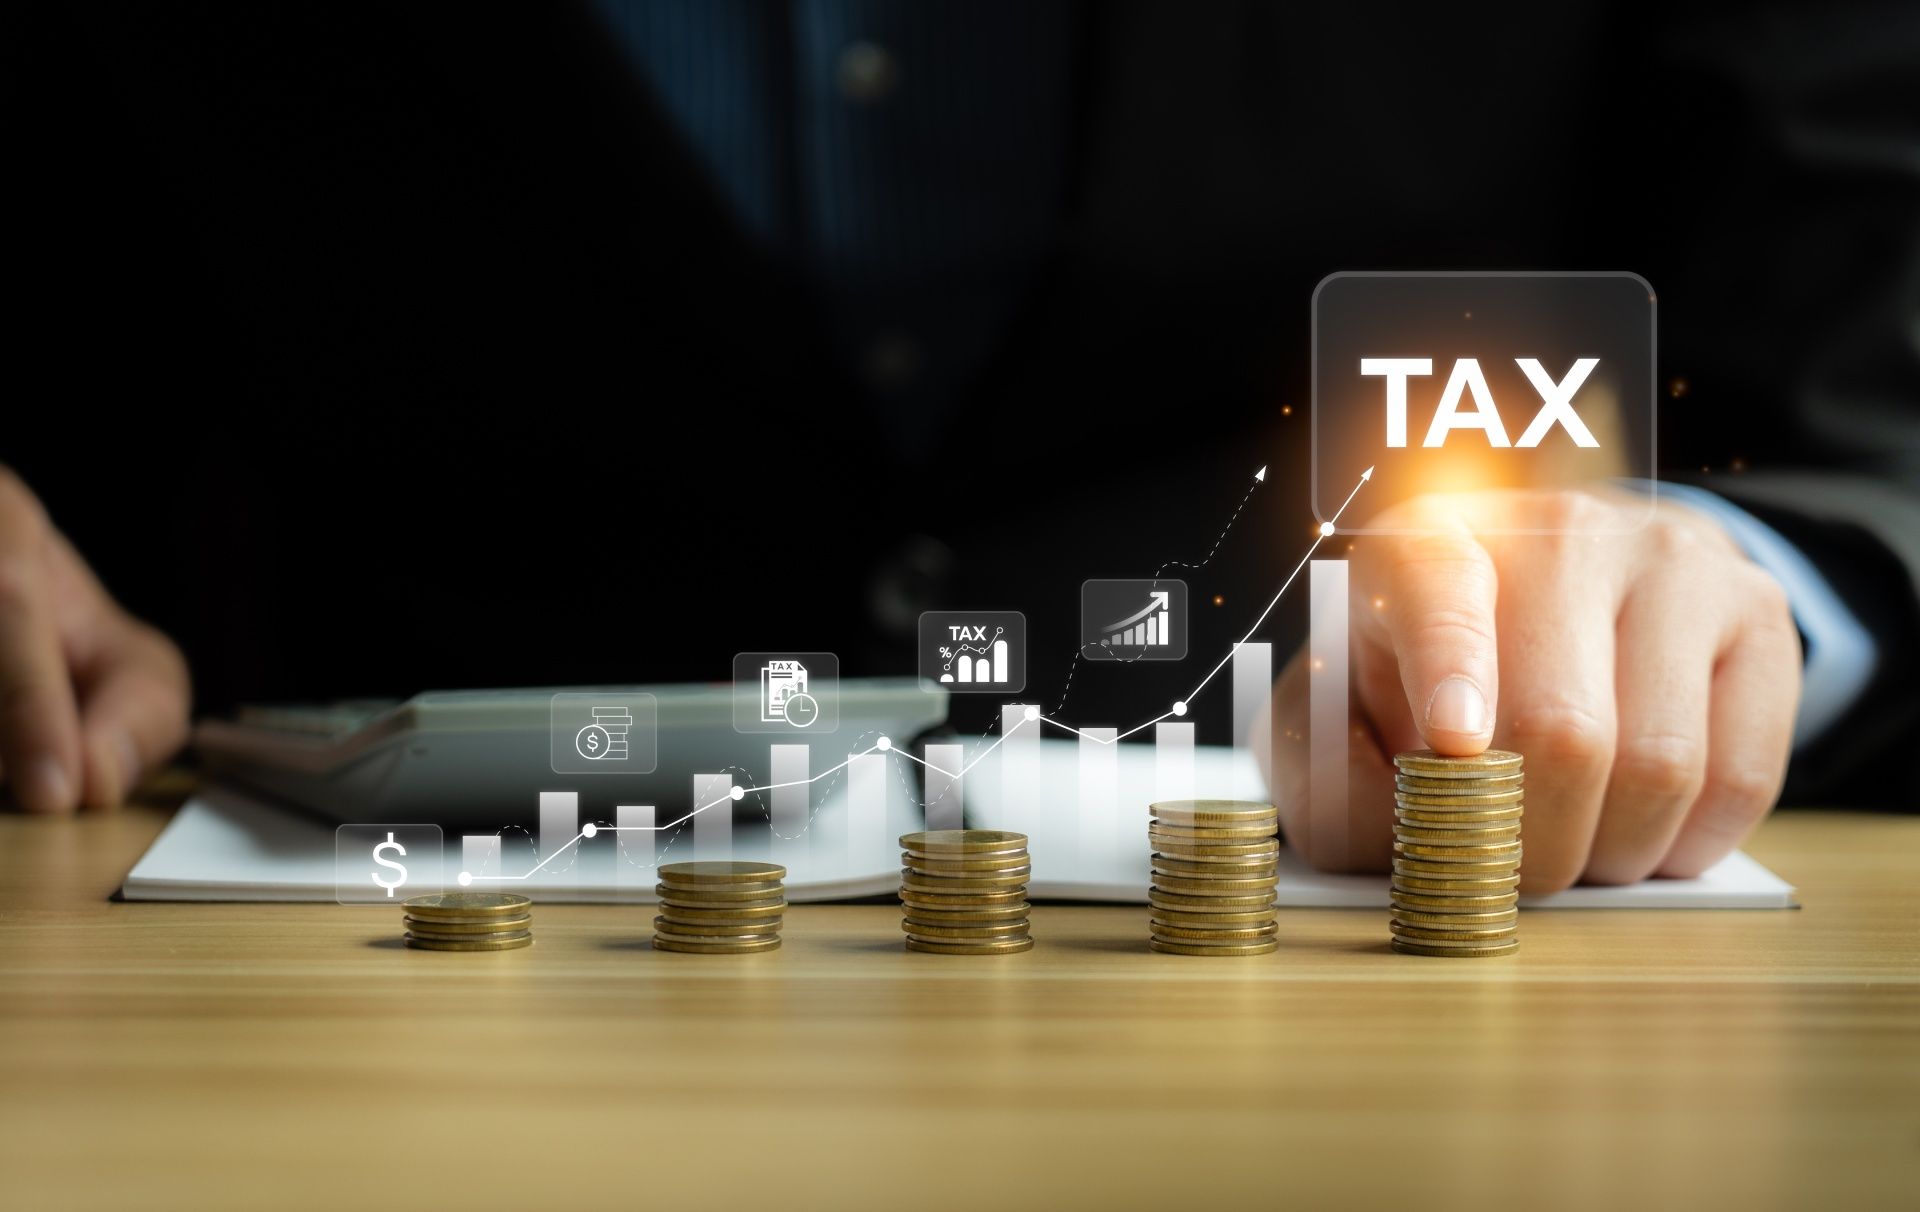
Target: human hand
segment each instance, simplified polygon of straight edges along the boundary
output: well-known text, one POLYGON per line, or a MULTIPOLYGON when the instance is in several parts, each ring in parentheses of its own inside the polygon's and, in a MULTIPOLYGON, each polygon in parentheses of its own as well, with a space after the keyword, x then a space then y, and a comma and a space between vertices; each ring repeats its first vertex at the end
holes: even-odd
POLYGON ((0 466, 0 774, 17 804, 29 811, 48 813, 117 806, 143 772, 172 754, 185 741, 190 697, 188 670, 179 650, 162 633, 127 614, 110 596, 74 548, 54 526, 37 498, 19 476, 0 466))
POLYGON ((1648 502, 1618 491, 1500 491, 1419 498, 1390 510, 1368 525, 1428 533, 1356 536, 1351 559, 1351 722, 1347 803, 1314 803, 1307 775, 1308 675, 1303 648, 1274 686, 1270 777, 1287 840, 1323 869, 1385 870, 1391 858, 1395 753, 1425 747, 1463 757, 1495 746, 1527 757, 1521 891, 1556 892, 1576 882, 1624 884, 1654 875, 1695 876, 1736 848, 1772 807, 1784 780, 1799 690, 1802 652, 1783 591, 1704 515, 1663 502, 1643 527, 1648 502), (1489 535, 1515 527, 1561 533, 1489 535))

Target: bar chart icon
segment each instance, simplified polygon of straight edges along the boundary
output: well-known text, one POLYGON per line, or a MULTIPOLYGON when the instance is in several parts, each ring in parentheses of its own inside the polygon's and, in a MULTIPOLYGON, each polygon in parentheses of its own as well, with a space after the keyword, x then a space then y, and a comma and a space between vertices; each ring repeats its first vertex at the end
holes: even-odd
POLYGON ((1097 579, 1082 583, 1082 657, 1093 661, 1184 660, 1188 646, 1187 621, 1188 591, 1184 581, 1164 578, 1147 579, 1097 579))
POLYGON ((919 629, 919 666, 922 679, 952 693, 983 692, 1017 693, 1024 688, 1026 679, 1026 622, 1022 613, 1009 611, 941 611, 922 614, 919 629))

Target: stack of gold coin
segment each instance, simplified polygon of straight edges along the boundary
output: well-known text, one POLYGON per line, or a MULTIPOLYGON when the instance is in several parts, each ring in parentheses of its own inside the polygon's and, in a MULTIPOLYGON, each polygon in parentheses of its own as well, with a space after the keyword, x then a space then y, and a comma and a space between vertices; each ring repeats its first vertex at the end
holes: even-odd
POLYGON ((1520 754, 1491 750, 1470 758, 1448 757, 1424 750, 1397 755, 1396 816, 1390 926, 1393 951, 1424 956, 1473 957, 1504 955, 1517 951, 1517 896, 1523 792, 1523 760, 1520 754))
POLYGON ((410 898, 403 903, 406 945, 411 948, 440 951, 499 951, 531 946, 531 901, 525 896, 509 893, 467 892, 447 892, 410 898))
POLYGON ((1026 834, 991 830, 942 830, 902 835, 903 859, 901 898, 904 908, 903 926, 907 950, 948 955, 989 955, 1025 952, 1032 948, 1026 887, 1031 870, 1026 834))
POLYGON ((694 861, 660 866, 656 889, 662 909, 654 921, 653 947, 665 951, 699 954, 741 954, 776 950, 782 941, 779 932, 786 906, 783 881, 787 869, 771 863, 743 861, 694 861))
POLYGON ((1278 859, 1277 812, 1273 805, 1228 800, 1179 800, 1151 804, 1152 884, 1150 891, 1150 948, 1156 952, 1197 956, 1246 956, 1272 953, 1278 949, 1275 904, 1278 859))

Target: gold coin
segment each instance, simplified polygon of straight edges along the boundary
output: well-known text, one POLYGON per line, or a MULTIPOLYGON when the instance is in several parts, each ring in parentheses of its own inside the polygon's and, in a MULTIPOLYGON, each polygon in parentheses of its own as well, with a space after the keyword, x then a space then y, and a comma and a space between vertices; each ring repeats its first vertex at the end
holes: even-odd
POLYGON ((1032 949, 1035 941, 1030 937, 997 941, 974 941, 921 939, 910 936, 905 939, 906 950, 932 954, 959 955, 1001 955, 1021 953, 1032 949))
POLYGON ((402 903, 402 908, 411 916, 438 919, 450 916, 464 918, 518 917, 528 915, 532 906, 531 900, 520 894, 479 892, 443 892, 410 898, 402 903))
POLYGON ((1025 876, 1003 882, 973 881, 941 881, 933 877, 903 876, 901 891, 924 895, 976 894, 1007 892, 1024 896, 1027 886, 1025 876))
POLYGON ((1521 832, 1518 824, 1478 830, 1425 829, 1403 823, 1396 828, 1394 834, 1396 840, 1406 843, 1467 847, 1477 847, 1517 842, 1520 838, 1521 832))
POLYGON ((1423 792, 1456 795, 1505 792, 1524 789, 1524 776, 1519 774, 1484 778, 1432 778, 1402 773, 1396 776, 1395 783, 1397 790, 1419 793, 1423 792))
POLYGON ((755 921, 780 918, 787 907, 787 902, 783 900, 769 904, 718 906, 689 905, 670 900, 663 900, 658 903, 663 911, 677 918, 690 921, 722 922, 735 921, 755 921))
POLYGON ((748 943, 735 941, 723 943, 715 943, 708 941, 686 941, 663 938, 658 932, 652 936, 652 946, 658 950, 688 954, 750 954, 774 950, 781 946, 781 938, 777 935, 767 940, 748 943))
POLYGON ((686 903, 706 905, 763 903, 784 898, 784 884, 739 885, 730 887, 708 886, 690 886, 662 883, 655 886, 656 895, 665 898, 669 897, 686 903))
POLYGON ((1394 820, 1428 830, 1478 830, 1520 820, 1524 813, 1520 806, 1512 809, 1495 809, 1491 812, 1454 812, 1447 808, 1437 812, 1429 812, 1424 809, 1394 809, 1394 820))
POLYGON ((1261 855, 1248 859, 1237 858, 1217 859, 1187 859, 1155 853, 1151 858, 1152 869, 1176 875, 1241 875, 1251 877, 1277 875, 1277 862, 1261 855))
POLYGON ((495 938, 434 939, 422 937, 409 932, 404 937, 405 946, 414 949, 441 951, 502 951, 530 946, 533 940, 529 931, 495 938))
POLYGON ((1513 936, 1517 933, 1517 925, 1509 923, 1481 928, 1454 928, 1413 925, 1390 919, 1389 928, 1394 935, 1425 943, 1457 942, 1462 943, 1482 943, 1513 936))
POLYGON ((1163 822, 1190 825, 1219 825, 1252 824, 1277 820, 1277 808, 1273 805, 1254 802, 1223 800, 1173 800, 1149 804, 1149 816, 1163 822))
POLYGON ((653 918, 654 929, 675 935, 707 937, 759 937, 777 933, 782 923, 782 917, 766 918, 745 922, 711 922, 689 921, 665 914, 653 918))
POLYGON ((1272 909, 1274 905, 1274 892, 1268 891, 1252 895, 1200 896, 1172 893, 1155 886, 1149 888, 1149 905, 1155 908, 1196 909, 1212 912, 1230 912, 1251 909, 1272 909))
POLYGON ((906 913, 914 919, 942 925, 984 925, 1003 921, 1022 920, 1029 916, 1032 906, 1024 900, 1005 906, 981 907, 959 910, 929 908, 905 902, 906 913))
POLYGON ((1263 857, 1271 860, 1278 857, 1279 845, 1277 839, 1269 838, 1251 842, 1219 842, 1188 845, 1171 843, 1163 840, 1156 841, 1156 852, 1181 859, 1218 858, 1248 858, 1263 857))
POLYGON ((1404 908, 1419 911, 1472 912, 1496 912, 1517 907, 1517 894, 1511 892, 1498 895, 1439 895, 1403 889, 1396 885, 1391 890, 1391 904, 1395 909, 1404 908))
POLYGON ((1439 947, 1396 937, 1390 940, 1392 950, 1399 953, 1422 956, 1458 958, 1463 957, 1488 957, 1512 954, 1519 949, 1519 940, 1514 938, 1483 946, 1439 947))
POLYGON ((1499 792, 1482 795, 1467 795, 1440 793, 1419 793, 1396 791, 1394 798, 1398 806, 1416 808, 1468 808, 1485 811, 1497 807, 1524 804, 1524 791, 1499 792))
POLYGON ((987 888, 1002 887, 1025 883, 1031 875, 1031 865, 996 870, 949 873, 925 871, 913 866, 901 868, 902 878, 914 878, 926 883, 935 883, 961 890, 977 890, 975 886, 987 888))
POLYGON ((940 892, 929 892, 903 887, 899 897, 904 903, 928 908, 953 910, 977 907, 998 907, 1016 904, 1027 900, 1025 887, 1012 888, 997 892, 950 893, 940 892))
POLYGON ((1400 841, 1397 836, 1394 840, 1394 853, 1423 862, 1521 862, 1521 843, 1517 841, 1489 841, 1484 845, 1438 845, 1424 841, 1400 841))
POLYGON ((1155 841, 1163 840, 1176 845, 1203 842, 1238 841, 1256 841, 1273 838, 1278 824, 1272 822, 1254 825, 1186 826, 1150 823, 1148 836, 1155 841))
POLYGON ((1402 889, 1429 896, 1486 896, 1507 893, 1517 888, 1519 878, 1517 873, 1494 877, 1448 878, 1395 871, 1391 885, 1396 889, 1402 889))
POLYGON ((1271 905, 1259 908, 1215 911, 1184 909, 1156 905, 1151 907, 1151 918, 1193 928, 1209 926, 1243 927, 1276 922, 1276 909, 1271 905))
POLYGON ((662 865, 658 870, 658 878, 663 882, 678 884, 759 884, 776 883, 785 879, 787 872, 785 867, 771 863, 747 861, 693 861, 662 865))
POLYGON ((1025 919, 1004 923, 962 926, 926 922, 909 917, 902 920, 902 928, 905 933, 916 938, 936 940, 995 940, 1025 937, 1030 934, 1030 922, 1025 919))
POLYGON ((1419 859, 1399 859, 1394 859, 1394 877, 1407 876, 1421 880, 1451 880, 1460 884, 1481 884, 1487 880, 1517 880, 1522 870, 1516 862, 1426 862, 1419 859))
POLYGON ((1455 927, 1462 928, 1491 927, 1517 923, 1517 908, 1481 912, 1425 910, 1395 905, 1392 910, 1393 919, 1407 925, 1446 928, 1455 927))
POLYGON ((1163 940, 1155 938, 1149 940, 1149 946, 1152 951, 1165 954, 1212 957, 1245 956, 1255 956, 1275 953, 1278 949, 1277 939, 1256 940, 1242 943, 1222 944, 1199 944, 1184 940, 1163 940))
POLYGON ((671 942, 717 945, 724 943, 745 945, 769 941, 780 937, 778 930, 765 929, 755 933, 743 933, 723 936, 703 933, 684 933, 673 929, 671 923, 663 925, 656 919, 655 928, 655 937, 671 942))
POLYGON ((406 931, 417 936, 440 939, 484 938, 497 937, 528 932, 531 924, 525 919, 503 921, 498 929, 489 929, 458 925, 443 927, 435 923, 409 919, 404 923, 406 931))
POLYGON ((1394 760, 1398 770, 1412 773, 1416 772, 1425 777, 1488 777, 1496 773, 1509 773, 1521 770, 1524 759, 1519 753, 1490 749, 1470 757, 1441 755, 1429 749, 1398 753, 1394 760))
POLYGON ((1239 927, 1220 926, 1208 927, 1185 926, 1156 919, 1150 921, 1151 937, 1189 941, 1244 941, 1271 938, 1277 936, 1277 923, 1239 927))
POLYGON ((421 918, 409 914, 403 916, 403 925, 409 928, 418 927, 449 935, 497 933, 530 929, 531 921, 530 915, 511 918, 459 921, 449 919, 421 918))
POLYGON ((1003 853, 1024 849, 1028 844, 1027 835, 1017 832, 994 830, 940 830, 906 834, 898 840, 903 850, 932 855, 979 855, 1003 853))
POLYGON ((1163 892, 1178 895, 1204 897, 1261 894, 1271 896, 1276 888, 1273 878, 1257 879, 1229 879, 1207 880, 1185 879, 1156 876, 1153 884, 1163 892))
POLYGON ((932 874, 953 875, 965 875, 977 872, 994 872, 1028 867, 1032 859, 1024 850, 1016 854, 989 858, 946 859, 920 855, 910 851, 902 852, 903 865, 932 874))

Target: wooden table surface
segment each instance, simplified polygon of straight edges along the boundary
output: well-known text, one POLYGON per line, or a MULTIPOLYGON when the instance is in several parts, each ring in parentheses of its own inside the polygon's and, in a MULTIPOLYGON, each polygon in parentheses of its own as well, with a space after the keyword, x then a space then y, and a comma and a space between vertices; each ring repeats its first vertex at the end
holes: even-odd
POLYGON ((1920 819, 1788 812, 1769 821, 1749 849, 1801 888, 1802 911, 1528 911, 1517 958, 1456 962, 1391 955, 1382 911, 1284 911, 1280 954, 1231 962, 1150 955, 1141 907, 1038 907, 1033 953, 977 960, 904 953, 893 908, 797 906, 779 953, 739 958, 667 955, 648 949, 648 908, 538 906, 533 949, 494 955, 418 953, 398 947, 399 912, 382 907, 126 904, 108 899, 166 815, 133 809, 67 820, 0 818, 0 1207, 399 1208, 794 1208, 1601 1207, 1913 1207, 1920 1194, 1920 819))

